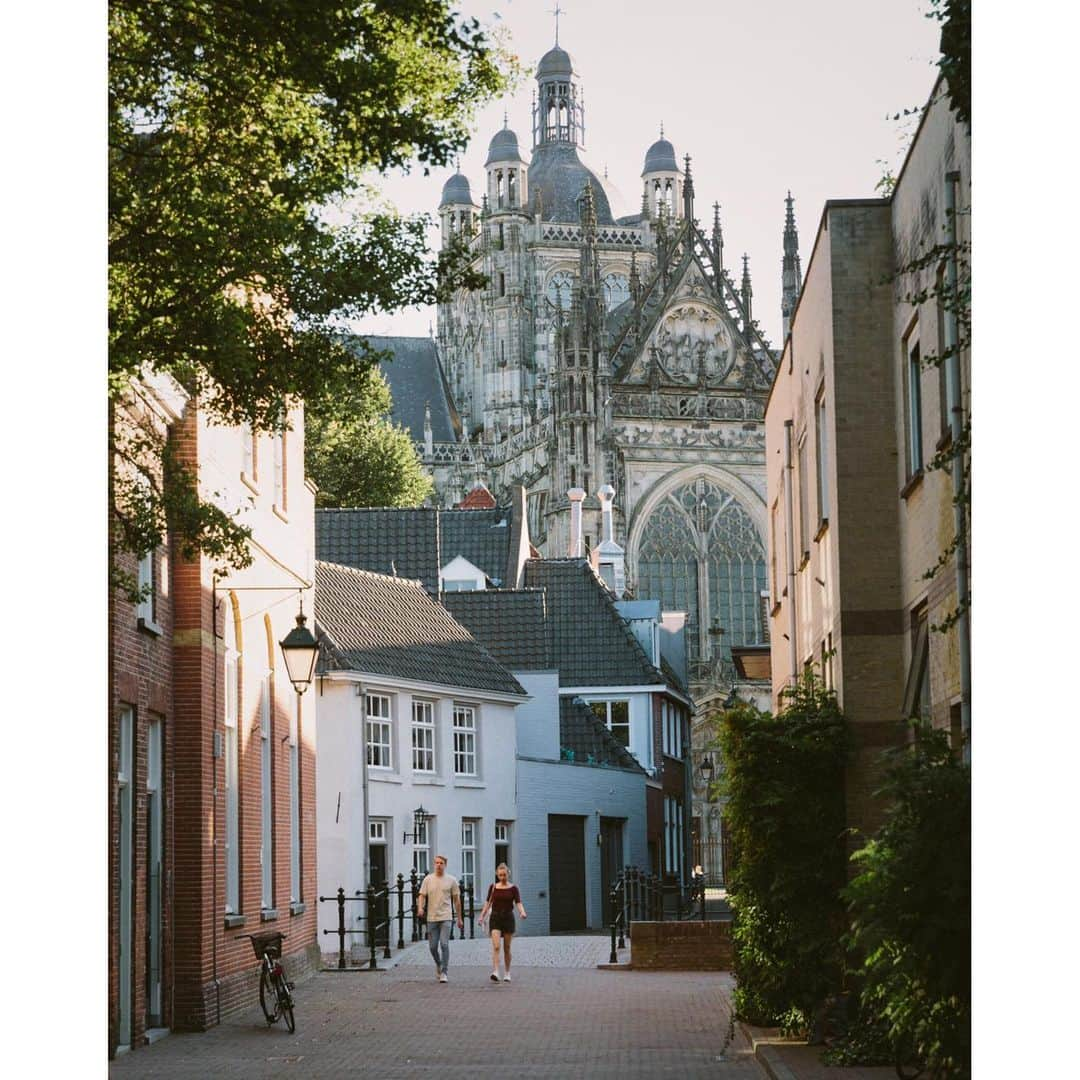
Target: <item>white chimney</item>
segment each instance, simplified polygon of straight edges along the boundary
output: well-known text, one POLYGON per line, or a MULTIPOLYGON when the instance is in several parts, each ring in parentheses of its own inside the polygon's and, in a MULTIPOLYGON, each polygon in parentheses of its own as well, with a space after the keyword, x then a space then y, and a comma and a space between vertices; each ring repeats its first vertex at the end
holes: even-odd
POLYGON ((568 553, 569 558, 582 558, 582 503, 587 494, 583 488, 573 488, 568 491, 568 497, 570 501, 570 531, 568 553))
POLYGON ((595 555, 595 565, 600 575, 617 599, 621 599, 625 591, 625 554, 621 546, 614 542, 613 527, 613 499, 616 491, 610 484, 606 484, 596 493, 602 508, 602 529, 603 537, 595 555))
POLYGON ((433 435, 431 411, 429 402, 425 403, 424 424, 424 434, 425 456, 429 459, 433 458, 433 435))

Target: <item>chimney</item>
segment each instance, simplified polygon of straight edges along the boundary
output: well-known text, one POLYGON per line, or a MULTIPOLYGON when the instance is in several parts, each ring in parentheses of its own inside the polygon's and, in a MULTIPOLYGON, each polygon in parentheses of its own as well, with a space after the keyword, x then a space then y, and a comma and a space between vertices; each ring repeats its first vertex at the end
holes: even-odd
POLYGON ((425 457, 429 460, 433 458, 433 438, 432 419, 430 403, 426 401, 424 416, 424 435, 425 457))
POLYGON ((622 599, 625 592, 625 552, 614 540, 613 527, 613 499, 616 491, 610 484, 606 484, 596 493, 602 508, 602 528, 603 538, 598 547, 595 558, 595 565, 601 577, 617 599, 622 599))
POLYGON ((568 492, 568 497, 570 501, 570 532, 568 552, 568 558, 582 558, 582 503, 587 494, 583 488, 571 488, 568 492))

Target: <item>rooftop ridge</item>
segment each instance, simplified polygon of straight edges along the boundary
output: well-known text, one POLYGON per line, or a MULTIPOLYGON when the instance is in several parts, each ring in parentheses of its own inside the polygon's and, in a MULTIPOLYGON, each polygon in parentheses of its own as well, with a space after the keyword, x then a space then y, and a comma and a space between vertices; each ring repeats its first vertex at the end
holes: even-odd
POLYGON ((357 576, 373 578, 382 581, 392 582, 417 587, 426 595, 426 591, 420 579, 407 578, 394 575, 383 574, 378 572, 346 565, 323 559, 316 559, 316 566, 321 565, 348 572, 357 576))

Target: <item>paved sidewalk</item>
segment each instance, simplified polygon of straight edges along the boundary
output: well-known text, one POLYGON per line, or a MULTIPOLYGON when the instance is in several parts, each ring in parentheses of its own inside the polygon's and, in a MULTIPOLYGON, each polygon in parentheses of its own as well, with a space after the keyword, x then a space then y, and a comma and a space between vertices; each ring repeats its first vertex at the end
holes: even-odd
POLYGON ((534 939, 537 958, 546 957, 544 966, 513 965, 513 983, 490 984, 484 964, 467 961, 487 941, 455 942, 449 984, 439 984, 425 962, 413 964, 411 948, 406 962, 382 973, 321 973, 297 987, 297 1033, 291 1036, 279 1025, 269 1030, 257 1006, 202 1034, 174 1035, 115 1060, 109 1073, 114 1078, 315 1078, 369 1076, 383 1080, 425 1076, 435 1069, 445 1080, 508 1072, 523 1078, 599 1077, 607 1080, 718 1077, 722 1080, 762 1080, 764 1074, 753 1060, 747 1038, 736 1029, 736 1041, 723 1055, 731 977, 721 973, 602 972, 590 965, 589 947, 574 939, 534 939))
MULTIPOLYGON (((512 943, 512 970, 518 967, 567 968, 595 968, 610 961, 610 937, 595 935, 554 936, 514 936, 512 943)), ((490 968, 491 951, 488 936, 450 942, 450 974, 457 968, 490 968)), ((395 966, 415 966, 434 969, 432 958, 426 941, 409 946, 397 956, 395 966)), ((624 963, 629 960, 630 949, 629 938, 626 947, 617 951, 619 962, 624 963)), ((380 959, 379 963, 389 965, 392 961, 384 961, 380 959)))

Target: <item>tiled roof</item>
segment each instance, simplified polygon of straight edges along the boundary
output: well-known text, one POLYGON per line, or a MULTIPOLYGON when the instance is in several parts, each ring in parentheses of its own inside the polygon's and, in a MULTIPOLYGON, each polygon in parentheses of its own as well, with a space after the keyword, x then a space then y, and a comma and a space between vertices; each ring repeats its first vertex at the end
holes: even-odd
POLYGON ((328 638, 321 662, 324 670, 352 670, 456 688, 497 691, 525 697, 525 691, 511 674, 491 656, 451 614, 428 595, 420 583, 320 561, 316 563, 316 629, 328 638))
POLYGON ((339 509, 317 509, 316 514, 316 556, 321 560, 388 575, 420 580, 429 591, 437 590, 439 566, 438 520, 439 511, 432 509, 343 508, 339 509))
POLYGON ((456 442, 459 423, 449 390, 440 368, 434 341, 427 337, 371 336, 365 339, 377 350, 392 352, 394 360, 380 364, 380 369, 388 381, 392 397, 392 419, 406 427, 416 442, 424 439, 425 405, 430 406, 434 442, 456 442))
POLYGON ((645 771, 629 751, 616 738, 580 697, 561 696, 559 700, 560 726, 560 741, 563 758, 579 763, 613 767, 641 772, 645 771))
POLYGON ((548 614, 552 625, 552 645, 562 687, 655 685, 665 683, 664 678, 652 664, 629 628, 618 613, 610 594, 584 559, 532 559, 525 563, 524 586, 545 589, 548 614))
POLYGON ((546 618, 545 592, 539 589, 501 590, 448 592, 443 595, 442 602, 456 619, 470 630, 473 636, 488 649, 497 660, 511 670, 550 670, 553 666, 549 624, 546 618))
POLYGON ((457 509, 494 509, 497 504, 493 495, 483 483, 478 483, 458 505, 457 509))
POLYGON ((422 508, 321 508, 316 511, 316 553, 318 558, 343 565, 419 580, 430 593, 438 591, 438 571, 459 555, 483 571, 494 583, 501 584, 507 571, 511 534, 509 510, 445 510, 422 508))

